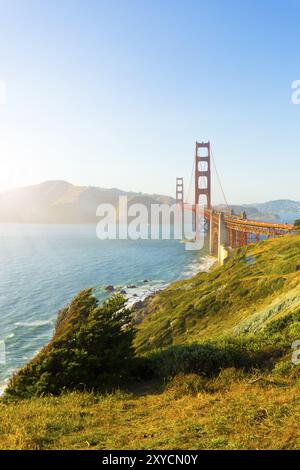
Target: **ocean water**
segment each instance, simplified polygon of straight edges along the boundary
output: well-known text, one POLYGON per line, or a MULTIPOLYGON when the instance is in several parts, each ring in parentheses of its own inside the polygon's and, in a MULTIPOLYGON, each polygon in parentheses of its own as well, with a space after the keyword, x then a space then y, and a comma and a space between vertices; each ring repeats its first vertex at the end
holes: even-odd
POLYGON ((171 281, 189 276, 202 269, 206 269, 207 259, 201 256, 198 251, 185 251, 184 244, 173 240, 142 240, 138 241, 124 240, 101 240, 97 239, 94 225, 45 225, 23 224, 0 224, 0 346, 5 345, 5 359, 0 355, 0 385, 2 389, 13 372, 26 363, 48 342, 52 335, 58 310, 67 304, 79 290, 88 287, 94 287, 98 297, 103 298, 107 295, 104 287, 108 285, 121 286, 133 286, 131 297, 142 298, 149 292, 164 286, 171 281))

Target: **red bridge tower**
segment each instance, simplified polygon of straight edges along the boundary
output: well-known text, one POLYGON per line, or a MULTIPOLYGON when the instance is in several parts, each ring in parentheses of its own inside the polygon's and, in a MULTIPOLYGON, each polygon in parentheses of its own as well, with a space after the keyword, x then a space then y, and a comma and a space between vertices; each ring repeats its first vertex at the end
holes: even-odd
POLYGON ((183 177, 177 177, 176 180, 176 203, 181 203, 182 205, 184 201, 183 184, 183 177))
POLYGON ((212 209, 211 202, 211 159, 210 142, 203 143, 205 142, 200 143, 196 142, 195 155, 195 204, 205 204, 207 209, 212 209), (206 201, 203 201, 203 196, 206 201))

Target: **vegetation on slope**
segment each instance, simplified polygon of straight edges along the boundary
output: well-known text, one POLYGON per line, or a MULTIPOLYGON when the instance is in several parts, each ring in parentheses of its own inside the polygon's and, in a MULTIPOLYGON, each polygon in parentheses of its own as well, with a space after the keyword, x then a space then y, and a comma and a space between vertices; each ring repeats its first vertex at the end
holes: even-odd
POLYGON ((299 273, 295 267, 300 264, 300 236, 286 236, 238 249, 225 265, 214 269, 207 273, 201 273, 191 279, 175 283, 149 301, 143 313, 146 317, 139 326, 135 340, 135 346, 138 351, 142 352, 174 345, 215 340, 225 336, 235 337, 263 330, 272 319, 276 319, 296 311, 300 304, 300 286, 299 273))
POLYGON ((158 448, 203 449, 300 448, 298 425, 300 414, 300 366, 292 364, 292 343, 300 338, 300 272, 295 269, 300 263, 300 236, 286 236, 237 250, 226 265, 177 283, 147 301, 141 314, 147 316, 135 333, 121 296, 113 297, 103 305, 98 305, 90 290, 84 291, 59 315, 56 332, 52 341, 31 363, 15 375, 0 406, 0 448, 46 449, 50 448, 149 449, 158 448), (124 391, 102 393, 118 386, 124 391), (64 392, 59 396, 36 396, 64 392))
POLYGON ((6 397, 24 397, 47 394, 56 394, 68 389, 106 389, 121 382, 126 381, 129 365, 131 365, 134 353, 132 346, 134 330, 131 323, 131 317, 129 313, 124 307, 124 300, 122 296, 116 295, 99 306, 96 299, 92 294, 92 290, 88 289, 79 293, 67 308, 63 309, 60 313, 57 322, 56 330, 52 340, 29 364, 13 376, 6 391, 6 397))

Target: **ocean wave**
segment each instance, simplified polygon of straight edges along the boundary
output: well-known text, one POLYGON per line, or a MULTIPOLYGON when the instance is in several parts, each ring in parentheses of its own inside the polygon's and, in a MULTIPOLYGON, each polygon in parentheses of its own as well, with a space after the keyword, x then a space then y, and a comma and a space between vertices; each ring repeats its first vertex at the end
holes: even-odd
MULTIPOLYGON (((148 281, 142 280, 132 284, 120 285, 114 286, 113 293, 121 293, 124 297, 126 301, 125 305, 129 310, 136 304, 144 301, 148 297, 166 288, 170 284, 161 280, 153 281, 148 281)), ((102 300, 99 294, 105 289, 103 286, 99 286, 94 289, 94 293, 99 300, 102 300)))
POLYGON ((148 297, 168 287, 170 283, 165 283, 160 281, 154 282, 156 281, 152 281, 145 284, 145 283, 131 287, 124 287, 124 296, 126 300, 125 304, 127 308, 131 308, 138 303, 145 301, 147 297, 148 297))
MULTIPOLYGON (((145 301, 148 297, 165 289, 170 285, 170 282, 165 282, 161 280, 141 281, 133 284, 111 286, 113 287, 112 293, 122 293, 126 300, 125 305, 128 309, 130 309, 137 304, 145 301)), ((181 277, 183 279, 193 276, 200 272, 207 272, 217 260, 211 256, 205 256, 194 261, 187 266, 181 277)), ((108 293, 105 286, 98 286, 94 288, 94 293, 99 300, 101 300, 99 294, 105 291, 108 293)))
POLYGON ((38 327, 48 325, 53 325, 53 321, 51 320, 44 320, 46 321, 40 320, 35 320, 37 321, 27 322, 17 322, 13 325, 20 327, 38 327))
POLYGON ((13 338, 15 335, 15 333, 13 333, 9 334, 9 335, 5 337, 4 341, 6 341, 13 338))
POLYGON ((216 261, 215 257, 209 256, 205 256, 189 264, 183 274, 184 277, 190 277, 195 275, 199 273, 200 272, 207 272, 213 265, 216 261))

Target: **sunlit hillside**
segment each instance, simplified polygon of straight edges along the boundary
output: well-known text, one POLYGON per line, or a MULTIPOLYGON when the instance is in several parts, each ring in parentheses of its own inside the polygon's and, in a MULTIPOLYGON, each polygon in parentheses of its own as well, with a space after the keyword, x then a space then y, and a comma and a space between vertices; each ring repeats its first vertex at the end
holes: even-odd
POLYGON ((170 288, 151 299, 141 312, 141 315, 146 317, 139 327, 135 343, 138 350, 147 351, 154 348, 206 340, 216 339, 221 336, 228 335, 233 337, 242 336, 246 333, 255 333, 261 331, 273 320, 278 319, 296 311, 300 304, 300 275, 296 268, 300 263, 300 236, 288 236, 274 239, 237 250, 224 266, 212 270, 208 273, 201 273, 191 279, 173 284, 170 288))
MULTIPOLYGON (((147 316, 139 325, 135 340, 136 355, 117 362, 124 368, 115 386, 108 386, 102 373, 101 383, 89 383, 90 371, 89 344, 94 344, 93 334, 103 334, 103 327, 98 331, 97 322, 102 314, 106 315, 109 310, 97 310, 91 291, 84 291, 76 297, 68 308, 61 312, 54 339, 44 351, 12 380, 6 397, 0 405, 0 448, 13 449, 226 449, 297 449, 300 445, 299 419, 300 415, 300 366, 292 362, 292 343, 300 338, 300 272, 295 269, 300 263, 300 236, 287 236, 239 249, 224 267, 216 267, 208 273, 199 274, 192 279, 174 284, 148 301, 144 307, 135 313, 140 318, 147 316), (58 390, 58 396, 47 396, 46 383, 57 384, 61 375, 82 373, 81 358, 85 361, 86 391, 58 390), (71 352, 76 360, 60 364, 60 357, 67 358, 71 352), (131 378, 125 373, 128 368, 128 359, 133 370, 131 378), (31 398, 22 399, 22 394, 31 398)), ((115 305, 119 310, 121 299, 115 305)))

